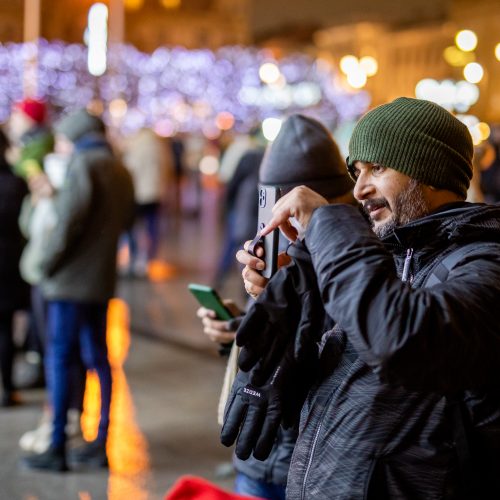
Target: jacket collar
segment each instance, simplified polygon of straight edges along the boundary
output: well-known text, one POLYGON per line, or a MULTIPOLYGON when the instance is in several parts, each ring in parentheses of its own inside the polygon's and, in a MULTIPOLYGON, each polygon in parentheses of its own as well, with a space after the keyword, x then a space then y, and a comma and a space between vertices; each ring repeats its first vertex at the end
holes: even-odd
POLYGON ((420 219, 413 221, 407 225, 396 228, 392 234, 383 239, 384 245, 408 248, 416 248, 431 245, 431 246, 448 245, 450 241, 469 240, 479 239, 477 241, 492 240, 500 240, 500 205, 475 204, 464 202, 459 202, 445 205, 432 213, 420 219))

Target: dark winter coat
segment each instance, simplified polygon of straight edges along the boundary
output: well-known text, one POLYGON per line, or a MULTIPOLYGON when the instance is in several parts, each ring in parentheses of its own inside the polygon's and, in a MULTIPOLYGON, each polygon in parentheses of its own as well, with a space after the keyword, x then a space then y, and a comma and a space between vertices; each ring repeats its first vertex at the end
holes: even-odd
POLYGON ((229 184, 227 189, 226 204, 227 213, 232 213, 234 218, 233 236, 234 240, 238 245, 242 245, 245 241, 254 237, 257 231, 258 205, 256 202, 258 198, 258 182, 259 168, 265 151, 261 149, 255 149, 249 151, 243 155, 229 184))
POLYGON ((42 291, 47 300, 66 300, 82 302, 105 302, 113 296, 115 287, 117 242, 122 232, 130 226, 133 219, 134 207, 133 184, 129 173, 113 154, 102 136, 89 134, 79 140, 67 168, 67 173, 63 187, 55 194, 54 203, 58 222, 46 251, 42 264, 44 275, 42 282, 42 291))
POLYGON ((29 291, 28 286, 21 278, 19 270, 19 261, 25 242, 18 225, 18 219, 23 199, 28 192, 26 182, 13 174, 8 164, 0 160, 0 312, 15 310, 28 306, 29 291))
MULTIPOLYGON (((293 454, 286 495, 290 500, 431 499, 461 498, 462 487, 450 409, 445 396, 459 393, 466 403, 473 428, 469 436, 481 449, 472 457, 480 470, 489 475, 494 498, 500 498, 500 330, 497 311, 500 304, 500 243, 489 247, 481 242, 500 242, 500 206, 455 204, 399 229, 382 243, 368 227, 356 209, 342 205, 326 206, 315 211, 306 233, 306 243, 311 255, 327 312, 340 326, 325 338, 321 359, 324 377, 310 394, 302 413, 300 434, 293 454), (427 289, 419 288, 435 263, 442 259, 453 243, 465 244, 477 240, 477 250, 451 271, 446 282, 427 289), (405 259, 410 280, 406 283, 401 281, 405 259)), ((474 498, 491 498, 478 493, 474 498)))

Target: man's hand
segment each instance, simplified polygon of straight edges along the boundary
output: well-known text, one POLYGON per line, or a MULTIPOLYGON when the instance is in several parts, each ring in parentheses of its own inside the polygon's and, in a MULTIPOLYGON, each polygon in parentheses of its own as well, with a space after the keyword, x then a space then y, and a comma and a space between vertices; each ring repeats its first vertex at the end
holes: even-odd
MULTIPOLYGON (((229 321, 216 320, 216 313, 212 310, 202 307, 197 310, 197 315, 202 321, 204 328, 204 332, 214 343, 227 344, 234 340, 236 332, 231 330, 229 321)), ((223 300, 224 304, 234 316, 239 316, 241 312, 234 302, 230 300, 223 300)))
MULTIPOLYGON (((244 244, 244 250, 239 250, 236 255, 236 259, 245 266, 242 271, 242 275, 244 283, 245 289, 250 296, 256 298, 263 292, 269 280, 261 275, 258 271, 265 269, 265 263, 260 257, 262 257, 264 252, 262 247, 257 247, 256 250, 257 258, 248 252, 248 247, 251 242, 251 239, 244 244)), ((284 253, 278 255, 278 268, 290 263, 290 257, 284 253)))
POLYGON ((278 227, 289 240, 294 241, 297 239, 298 233, 297 229, 292 225, 289 219, 293 217, 300 225, 303 230, 306 230, 312 216, 313 211, 317 208, 328 204, 327 200, 317 193, 305 186, 300 186, 295 188, 287 194, 278 200, 273 209, 273 216, 265 228, 260 232, 263 237, 271 232, 278 227))

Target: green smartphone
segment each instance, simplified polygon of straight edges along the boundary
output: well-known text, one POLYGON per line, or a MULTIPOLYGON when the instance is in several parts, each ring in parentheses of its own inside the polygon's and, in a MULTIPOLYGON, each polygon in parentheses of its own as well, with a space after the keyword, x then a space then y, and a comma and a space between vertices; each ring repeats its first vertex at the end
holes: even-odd
POLYGON ((226 307, 216 291, 212 288, 208 286, 194 283, 190 283, 188 286, 189 291, 191 292, 202 306, 208 309, 215 311, 218 319, 225 320, 231 320, 234 316, 226 307))

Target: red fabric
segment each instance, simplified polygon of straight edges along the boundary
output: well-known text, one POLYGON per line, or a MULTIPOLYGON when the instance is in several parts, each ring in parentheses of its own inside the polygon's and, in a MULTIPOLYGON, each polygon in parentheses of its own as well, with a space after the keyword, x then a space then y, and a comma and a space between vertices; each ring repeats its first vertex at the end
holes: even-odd
POLYGON ((33 99, 25 99, 20 101, 15 104, 15 108, 19 109, 21 111, 37 123, 44 123, 47 111, 45 102, 33 99))
POLYGON ((245 496, 225 491, 217 486, 202 478, 193 476, 181 476, 167 493, 164 500, 244 500, 255 499, 258 497, 245 496))

